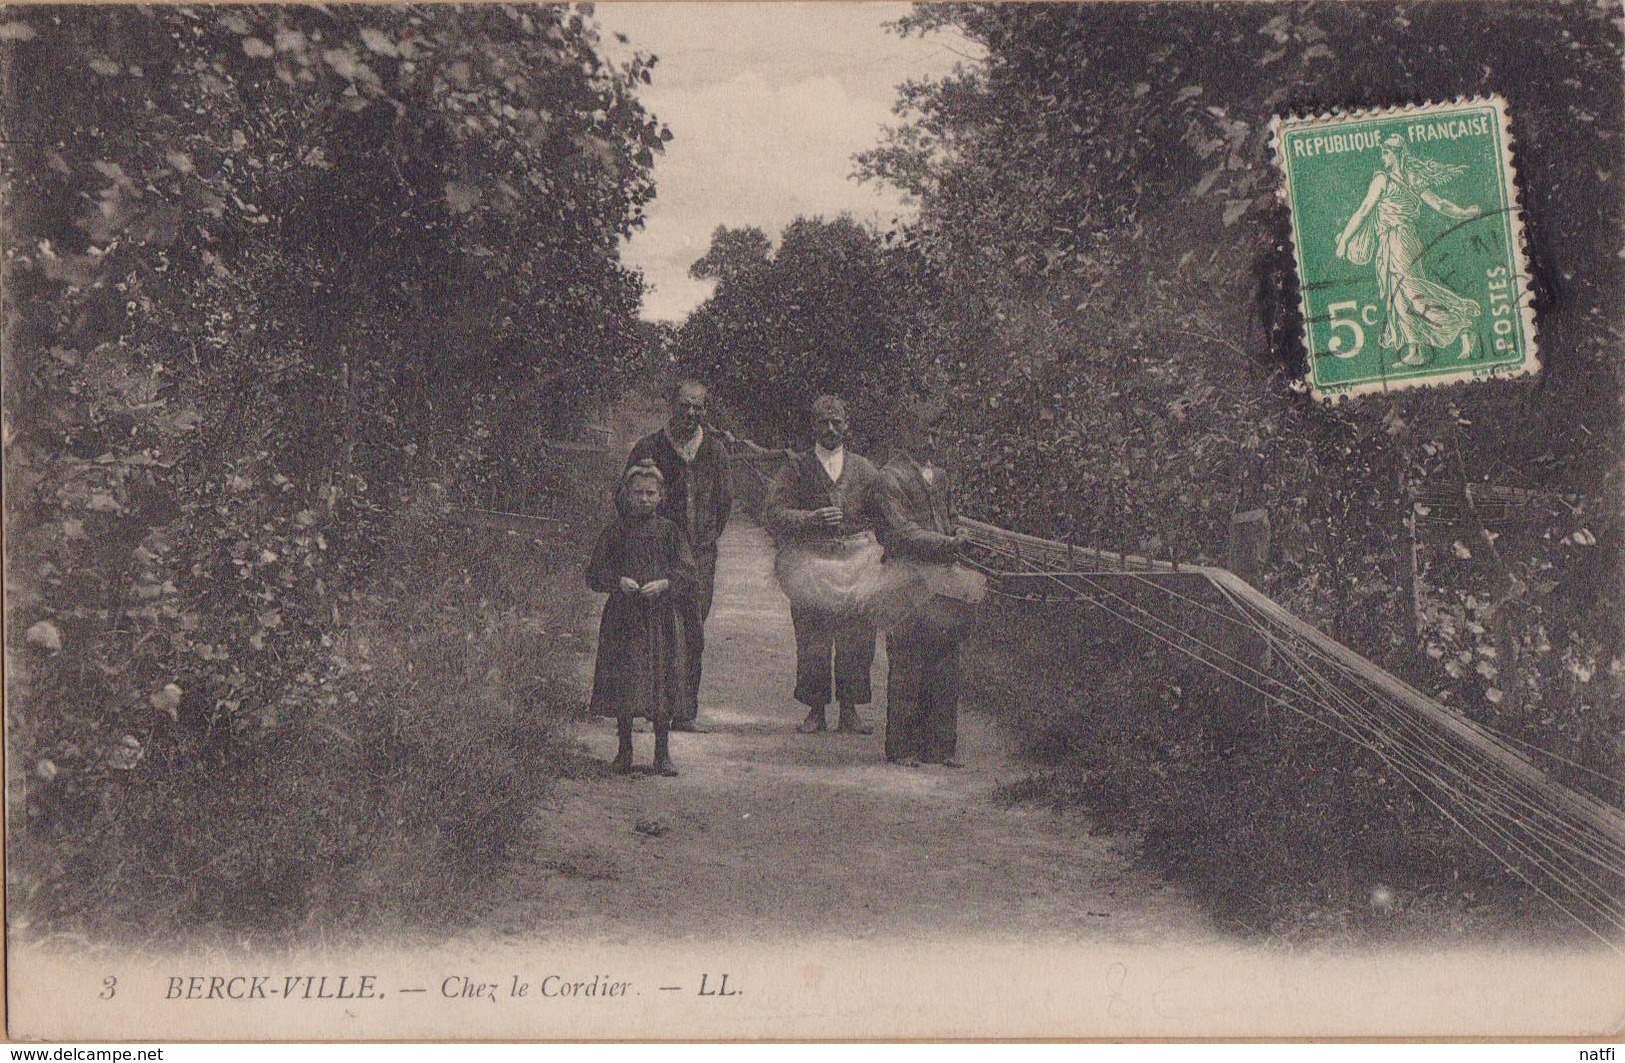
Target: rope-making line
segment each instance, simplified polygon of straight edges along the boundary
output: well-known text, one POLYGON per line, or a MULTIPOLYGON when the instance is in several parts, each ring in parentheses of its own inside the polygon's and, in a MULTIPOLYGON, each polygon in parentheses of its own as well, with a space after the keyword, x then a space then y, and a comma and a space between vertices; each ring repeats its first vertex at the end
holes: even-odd
MULTIPOLYGON (((1551 778, 1509 741, 1410 685, 1298 617, 1234 573, 1214 566, 1181 564, 1034 537, 968 518, 959 519, 975 553, 968 562, 989 576, 993 595, 1032 604, 1088 604, 1271 704, 1299 715, 1374 756, 1441 816, 1539 895, 1613 949, 1625 936, 1625 812, 1551 778)), ((761 487, 772 478, 762 467, 784 460, 784 452, 757 450, 734 459, 761 487)), ((1565 763, 1563 758, 1533 746, 1526 747, 1565 763)))
POLYGON ((1319 631, 1228 570, 1202 565, 1180 565, 1041 539, 969 519, 960 520, 981 557, 971 562, 990 576, 994 594, 1028 602, 1085 603, 1129 625, 1271 703, 1298 714, 1374 755, 1439 813, 1555 907, 1612 947, 1625 932, 1625 812, 1551 779, 1522 754, 1496 736, 1319 631), (1235 646, 1239 638, 1268 648, 1266 654, 1247 653, 1235 646), (1201 600, 1204 591, 1221 606, 1201 600))

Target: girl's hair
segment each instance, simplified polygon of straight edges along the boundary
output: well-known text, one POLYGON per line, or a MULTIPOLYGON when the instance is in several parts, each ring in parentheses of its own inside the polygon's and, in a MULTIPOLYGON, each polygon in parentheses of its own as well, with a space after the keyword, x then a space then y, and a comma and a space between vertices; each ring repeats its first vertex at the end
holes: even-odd
POLYGON ((623 473, 618 486, 618 492, 623 491, 636 479, 645 479, 652 480, 664 491, 664 476, 652 459, 646 459, 629 466, 623 473))

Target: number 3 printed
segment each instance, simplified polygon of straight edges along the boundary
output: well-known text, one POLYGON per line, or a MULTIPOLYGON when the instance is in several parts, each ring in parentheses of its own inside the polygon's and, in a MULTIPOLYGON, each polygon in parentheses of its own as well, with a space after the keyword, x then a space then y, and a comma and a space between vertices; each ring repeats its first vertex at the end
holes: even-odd
POLYGON ((103 987, 102 991, 99 995, 99 999, 106 1000, 112 999, 116 994, 117 984, 117 980, 116 976, 109 975, 104 978, 102 983, 103 987))

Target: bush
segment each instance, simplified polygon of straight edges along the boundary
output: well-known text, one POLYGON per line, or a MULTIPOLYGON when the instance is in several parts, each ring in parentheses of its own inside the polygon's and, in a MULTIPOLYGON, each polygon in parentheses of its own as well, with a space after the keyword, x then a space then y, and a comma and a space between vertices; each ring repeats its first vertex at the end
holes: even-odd
MULTIPOLYGON (((654 190, 649 171, 668 134, 637 102, 654 60, 607 61, 588 10, 497 7, 34 8, 16 13, 0 43, 8 137, 4 277, 8 767, 14 880, 36 899, 49 927, 237 910, 233 881, 264 895, 277 923, 308 908, 297 887, 313 869, 368 860, 367 826, 395 801, 356 790, 392 754, 421 762, 411 781, 391 768, 380 778, 413 791, 423 808, 477 806, 470 779, 512 775, 503 754, 476 749, 476 730, 495 742, 511 722, 479 716, 466 735, 330 699, 355 693, 358 646, 382 558, 404 571, 402 516, 431 482, 516 476, 507 448, 568 430, 638 351, 639 280, 618 258, 654 190), (443 754, 456 773, 420 767, 443 754)), ((447 689, 390 690, 468 707, 477 695, 512 710, 524 690, 448 656, 434 664, 447 689)), ((441 824, 448 839, 479 833, 474 816, 441 824)), ((484 632, 499 643, 531 637, 518 629, 484 632)))
POLYGON ((446 927, 467 916, 462 890, 496 871, 537 800, 570 765, 569 725, 579 709, 571 671, 578 598, 552 590, 579 569, 585 522, 543 542, 457 526, 431 510, 400 518, 389 537, 377 579, 355 593, 346 631, 320 640, 321 663, 295 676, 285 696, 258 714, 255 732, 230 745, 154 741, 140 771, 116 774, 89 801, 30 801, 31 828, 15 838, 17 926, 68 927, 121 935, 238 932, 340 931, 389 920, 446 927), (535 582, 514 582, 517 571, 536 574, 535 582))

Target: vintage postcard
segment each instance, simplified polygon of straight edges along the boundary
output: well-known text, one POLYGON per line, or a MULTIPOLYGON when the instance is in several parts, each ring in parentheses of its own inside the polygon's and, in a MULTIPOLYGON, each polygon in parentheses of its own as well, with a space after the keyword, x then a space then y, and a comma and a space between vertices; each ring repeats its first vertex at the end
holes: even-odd
POLYGON ((1621 629, 1622 63, 1618 5, 1591 2, 1134 3, 669 3, 401 5, 13 5, 0 12, 0 334, 4 366, 6 1034, 14 1041, 892 1039, 1618 1039, 1625 1020, 1625 629, 1621 629))
POLYGON ((1312 385, 1318 398, 1535 372, 1539 366, 1505 102, 1497 97, 1275 122, 1284 193, 1290 208, 1312 385))

